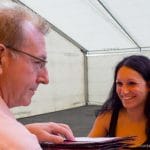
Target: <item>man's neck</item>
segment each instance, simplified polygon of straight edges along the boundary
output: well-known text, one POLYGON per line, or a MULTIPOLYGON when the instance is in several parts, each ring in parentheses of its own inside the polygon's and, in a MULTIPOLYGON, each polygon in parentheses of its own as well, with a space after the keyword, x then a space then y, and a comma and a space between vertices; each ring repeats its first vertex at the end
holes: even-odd
POLYGON ((5 102, 1 97, 0 95, 0 113, 4 113, 8 116, 14 119, 15 119, 14 115, 13 114, 10 110, 6 103, 5 102))

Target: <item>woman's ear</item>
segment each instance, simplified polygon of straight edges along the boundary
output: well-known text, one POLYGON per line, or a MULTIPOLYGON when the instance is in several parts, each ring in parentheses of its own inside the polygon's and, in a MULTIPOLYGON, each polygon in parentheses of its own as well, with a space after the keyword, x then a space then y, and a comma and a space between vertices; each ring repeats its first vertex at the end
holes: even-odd
POLYGON ((150 92, 150 81, 148 81, 148 88, 150 92))

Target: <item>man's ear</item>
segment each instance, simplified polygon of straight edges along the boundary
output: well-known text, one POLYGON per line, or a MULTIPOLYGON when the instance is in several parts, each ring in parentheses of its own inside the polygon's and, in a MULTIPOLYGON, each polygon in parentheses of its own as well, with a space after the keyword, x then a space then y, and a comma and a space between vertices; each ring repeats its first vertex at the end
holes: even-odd
POLYGON ((0 43, 0 58, 2 56, 4 51, 6 48, 3 44, 0 43))
POLYGON ((2 65, 3 67, 4 54, 5 49, 6 51, 6 47, 2 44, 0 42, 0 74, 2 74, 3 70, 2 65))

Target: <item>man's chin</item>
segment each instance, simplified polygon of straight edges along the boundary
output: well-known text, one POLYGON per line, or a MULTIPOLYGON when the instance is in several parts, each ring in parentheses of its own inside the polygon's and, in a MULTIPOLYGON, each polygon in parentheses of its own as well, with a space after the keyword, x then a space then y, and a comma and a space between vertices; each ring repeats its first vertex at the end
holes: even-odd
POLYGON ((27 106, 31 104, 31 98, 27 99, 23 101, 22 100, 21 106, 27 106))
POLYGON ((25 100, 18 103, 12 103, 10 105, 10 103, 6 105, 10 108, 13 108, 21 106, 27 106, 31 104, 31 99, 27 100, 25 100))

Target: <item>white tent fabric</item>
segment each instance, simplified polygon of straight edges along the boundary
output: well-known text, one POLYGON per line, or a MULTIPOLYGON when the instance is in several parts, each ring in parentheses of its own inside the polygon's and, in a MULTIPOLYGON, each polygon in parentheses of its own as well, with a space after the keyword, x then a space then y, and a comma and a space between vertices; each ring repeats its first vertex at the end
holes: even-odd
POLYGON ((109 7, 112 12, 117 19, 127 30, 136 42, 142 47, 150 47, 150 40, 149 42, 150 36, 150 29, 149 31, 150 23, 150 11, 149 7, 150 5, 150 1, 148 0, 143 0, 145 1, 139 0, 134 0, 130 1, 130 0, 125 1, 117 0, 104 0, 104 3, 105 1, 107 7, 109 7))
POLYGON ((129 55, 136 54, 145 55, 150 57, 150 32, 149 28, 150 22, 150 9, 148 8, 150 5, 150 0, 141 1, 143 0, 128 0, 124 1, 118 0, 47 0, 14 0, 23 4, 39 14, 49 21, 52 27, 51 33, 47 36, 48 63, 47 67, 50 74, 50 84, 46 87, 40 88, 38 93, 33 98, 32 104, 26 108, 17 108, 14 112, 17 117, 22 117, 45 113, 75 107, 82 106, 86 104, 102 104, 107 98, 113 79, 113 70, 117 62, 124 57, 129 55), (82 54, 80 50, 84 51, 86 52, 82 54))
POLYGON ((149 8, 150 4, 150 0, 141 1, 143 0, 131 0, 133 1, 128 0, 124 1, 118 0, 62 0, 43 0, 45 1, 37 0, 34 2, 30 0, 21 0, 21 2, 28 6, 48 20, 48 21, 61 30, 70 37, 89 51, 96 50, 104 50, 133 49, 150 48, 150 41, 149 43, 150 36, 150 32, 149 28, 150 24, 150 10, 149 8))

